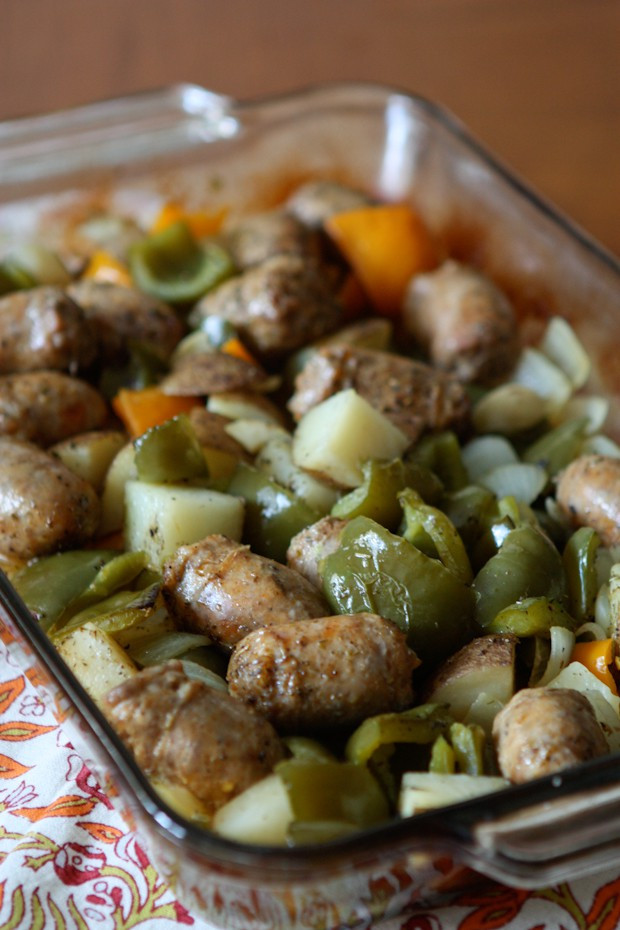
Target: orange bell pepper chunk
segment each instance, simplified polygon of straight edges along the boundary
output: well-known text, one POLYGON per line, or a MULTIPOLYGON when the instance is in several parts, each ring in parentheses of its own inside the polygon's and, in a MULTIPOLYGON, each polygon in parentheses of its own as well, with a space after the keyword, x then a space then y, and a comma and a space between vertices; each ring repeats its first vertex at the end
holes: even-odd
POLYGON ((239 338, 233 336, 222 344, 220 351, 227 354, 231 355, 255 365, 258 364, 254 358, 239 338))
POLYGON ((380 314, 392 317, 398 316, 407 284, 414 274, 431 269, 438 264, 438 249, 430 233, 419 215, 408 204, 382 204, 366 206, 335 214, 326 220, 325 229, 347 259, 371 301, 380 314))
POLYGON ((201 404, 200 399, 193 397, 168 395, 156 387, 148 387, 140 390, 121 389, 112 400, 112 407, 131 437, 135 439, 143 434, 147 429, 160 424, 182 413, 187 413, 194 407, 201 404))
POLYGON ((126 265, 110 253, 104 250, 96 250, 91 256, 82 276, 84 278, 102 282, 126 286, 132 286, 132 277, 126 265))
POLYGON ((182 221, 186 223, 195 238, 201 239, 219 232, 227 212, 225 206, 213 211, 188 211, 176 202, 167 202, 161 209, 150 229, 151 234, 160 232, 177 222, 182 221))
POLYGON ((616 662, 614 654, 613 641, 609 639, 575 643, 571 657, 571 661, 578 661, 611 689, 614 694, 618 693, 615 679, 611 672, 609 667, 615 667, 616 662))

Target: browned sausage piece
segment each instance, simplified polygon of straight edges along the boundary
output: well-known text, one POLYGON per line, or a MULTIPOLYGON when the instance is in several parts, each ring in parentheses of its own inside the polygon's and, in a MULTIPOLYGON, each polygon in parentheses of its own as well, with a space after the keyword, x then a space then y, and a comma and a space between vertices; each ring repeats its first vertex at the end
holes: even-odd
POLYGON ((560 771, 566 768, 605 754, 609 751, 607 741, 598 723, 591 705, 583 694, 572 689, 533 688, 520 690, 497 715, 493 725, 493 735, 500 769, 503 776, 515 783, 521 783, 560 771))
POLYGON ((385 712, 403 710, 413 702, 412 672, 419 664, 417 657, 407 646, 405 635, 390 621, 374 614, 362 613, 303 620, 249 633, 235 648, 230 659, 227 676, 231 694, 256 709, 277 727, 286 730, 308 730, 354 725, 369 716, 385 712))
POLYGON ((403 304, 403 322, 407 330, 428 354, 432 364, 456 374, 463 381, 488 383, 505 377, 514 365, 518 354, 519 341, 515 313, 507 298, 490 279, 473 269, 452 261, 447 261, 438 270, 414 276, 409 285, 403 304))
POLYGON ((172 308, 158 300, 130 287, 85 279, 69 285, 67 292, 83 310, 94 331, 99 354, 104 363, 113 363, 126 357, 129 343, 133 342, 150 346, 164 359, 168 358, 186 330, 180 319, 172 308))
POLYGON ((148 668, 114 688, 105 698, 107 713, 116 730, 132 751, 138 764, 149 776, 180 785, 192 792, 205 806, 210 815, 232 798, 268 774, 284 754, 279 738, 270 724, 248 708, 225 693, 188 678, 178 660, 159 666, 148 668))
POLYGON ((79 433, 99 428, 104 425, 108 417, 107 405, 97 390, 83 380, 56 371, 37 371, 4 376, 0 377, 0 434, 30 441, 42 446, 47 446, 79 433))
POLYGON ((321 259, 321 246, 320 237, 292 215, 282 210, 275 210, 248 216, 238 221, 226 232, 225 243, 238 269, 246 269, 259 264, 277 255, 292 255, 316 261, 321 259))
POLYGON ((164 568, 162 593, 170 609, 183 627, 212 636, 221 646, 232 647, 251 630, 312 617, 324 616, 329 609, 321 593, 306 579, 286 566, 251 552, 248 547, 215 533, 195 544, 181 547, 164 568))
POLYGON ((287 201, 286 209, 306 225, 312 228, 321 228, 326 220, 335 214, 369 205, 372 201, 365 193, 331 180, 309 181, 297 188, 287 201))
POLYGON ((159 387, 166 393, 179 396, 204 396, 249 388, 259 390, 268 384, 266 373, 259 365, 223 352, 196 352, 181 356, 170 374, 161 381, 159 387))
POLYGON ((461 430, 468 421, 470 406, 466 391, 462 384, 453 377, 412 359, 381 351, 336 345, 324 347, 312 355, 295 381, 295 392, 287 405, 297 420, 310 409, 337 392, 353 388, 369 403, 382 413, 415 442, 424 432, 448 429, 461 430))
POLYGON ((0 436, 0 551, 6 555, 27 559, 82 545, 94 535, 98 527, 100 511, 99 500, 93 488, 85 481, 67 468, 60 460, 29 443, 0 436))
POLYGON ((48 369, 75 371, 88 365, 94 359, 96 347, 91 328, 81 308, 58 287, 46 286, 27 290, 14 292, 0 298, 0 374, 48 369))
POLYGON ((604 546, 617 545, 620 541, 620 460, 609 456, 592 454, 578 457, 560 474, 556 491, 557 501, 574 526, 588 526, 597 531, 604 546))
POLYGON ((297 571, 322 590, 322 579, 320 568, 323 560, 340 546, 341 535, 348 521, 328 515, 308 527, 302 530, 291 539, 287 552, 287 563, 289 567, 297 571))
POLYGON ((198 325, 204 317, 214 315, 222 317, 234 324, 243 340, 257 356, 267 358, 281 356, 337 329, 342 315, 342 307, 335 294, 331 279, 318 264, 292 255, 279 255, 268 260, 223 284, 207 295, 196 305, 191 317, 192 325, 198 325))

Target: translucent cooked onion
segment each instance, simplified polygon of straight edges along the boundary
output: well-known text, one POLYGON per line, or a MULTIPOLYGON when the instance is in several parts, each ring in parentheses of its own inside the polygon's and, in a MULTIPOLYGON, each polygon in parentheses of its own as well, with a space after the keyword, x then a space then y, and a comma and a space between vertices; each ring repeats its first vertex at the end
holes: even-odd
POLYGON ((182 655, 188 651, 197 647, 211 644, 209 637, 199 634, 180 632, 171 632, 142 641, 138 641, 127 650, 132 659, 140 665, 145 666, 157 665, 182 655))
POLYGON ((71 279, 69 273, 57 254, 48 248, 36 243, 23 243, 13 248, 7 256, 17 267, 26 272, 40 285, 54 285, 63 287, 70 283, 71 279))
POLYGON ((508 497, 513 497, 517 500, 527 504, 533 503, 539 496, 547 484, 548 479, 547 472, 539 465, 518 462, 498 466, 485 473, 477 479, 481 485, 496 494, 497 498, 508 497))
POLYGON ((610 438, 602 434, 595 434, 587 438, 584 443, 581 450, 581 454, 595 454, 608 456, 616 458, 620 458, 620 446, 610 438))
POLYGON ((549 358, 542 352, 533 348, 525 348, 522 353, 512 376, 512 381, 527 387, 543 398, 545 413, 552 414, 564 406, 573 393, 573 385, 565 373, 549 358))
POLYGON ((560 317, 553 317, 549 323, 540 344, 540 349, 566 376, 575 390, 584 386, 588 379, 591 371, 591 361, 587 353, 570 324, 564 319, 560 317))
POLYGON ((550 628, 550 642, 551 646, 549 659, 546 667, 541 677, 536 683, 536 687, 549 685, 569 663, 575 643, 575 637, 574 633, 564 627, 555 626, 550 628))
POLYGON ((591 640, 601 641, 608 638, 607 630, 600 624, 594 621, 592 621, 581 624, 575 632, 575 637, 582 637, 586 636, 591 640))
POLYGON ((570 398, 564 406, 553 415, 552 420, 553 426, 572 420, 585 420, 585 431, 588 436, 598 433, 602 428, 608 416, 610 405, 607 399, 597 395, 586 396, 579 395, 570 398))
POLYGON ((471 799, 508 786, 509 782, 501 777, 460 774, 442 774, 423 772, 405 772, 402 778, 398 809, 401 816, 407 817, 423 811, 471 799))
POLYGON ((545 417, 545 402, 536 392, 523 384, 506 383, 490 391, 481 398, 473 409, 472 417, 475 428, 480 433, 498 433, 508 436, 517 434, 534 426, 545 417))
POLYGON ((462 448, 462 459, 471 482, 477 482, 480 477, 493 469, 503 465, 518 463, 518 456, 512 444, 503 436, 493 435, 488 435, 471 440, 462 448))

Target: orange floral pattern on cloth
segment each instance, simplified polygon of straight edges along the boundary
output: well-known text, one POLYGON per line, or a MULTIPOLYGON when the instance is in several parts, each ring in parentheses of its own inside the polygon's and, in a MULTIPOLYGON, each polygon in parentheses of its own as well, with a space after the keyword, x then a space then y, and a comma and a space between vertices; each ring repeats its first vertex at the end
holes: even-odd
MULTIPOLYGON (((72 745, 70 724, 61 726, 0 640, 0 930, 176 930, 190 926, 195 930, 209 930, 209 925, 182 906, 158 876, 137 836, 130 831, 72 745)), ((374 926, 371 930, 616 930, 620 925, 620 879, 615 873, 533 892, 520 891, 493 884, 460 895, 450 906, 416 911, 374 926)))

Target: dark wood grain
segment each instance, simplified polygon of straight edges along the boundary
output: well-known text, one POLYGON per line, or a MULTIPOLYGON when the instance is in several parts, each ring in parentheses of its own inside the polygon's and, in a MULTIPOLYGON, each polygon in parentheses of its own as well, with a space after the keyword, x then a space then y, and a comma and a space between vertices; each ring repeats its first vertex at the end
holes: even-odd
POLYGON ((357 79, 393 84, 429 97, 454 111, 485 144, 534 186, 614 251, 620 254, 620 63, 620 4, 615 0, 227 0, 221 4, 208 0, 3 0, 0 40, 0 119, 41 112, 177 81, 195 82, 242 99, 325 81, 357 79))

